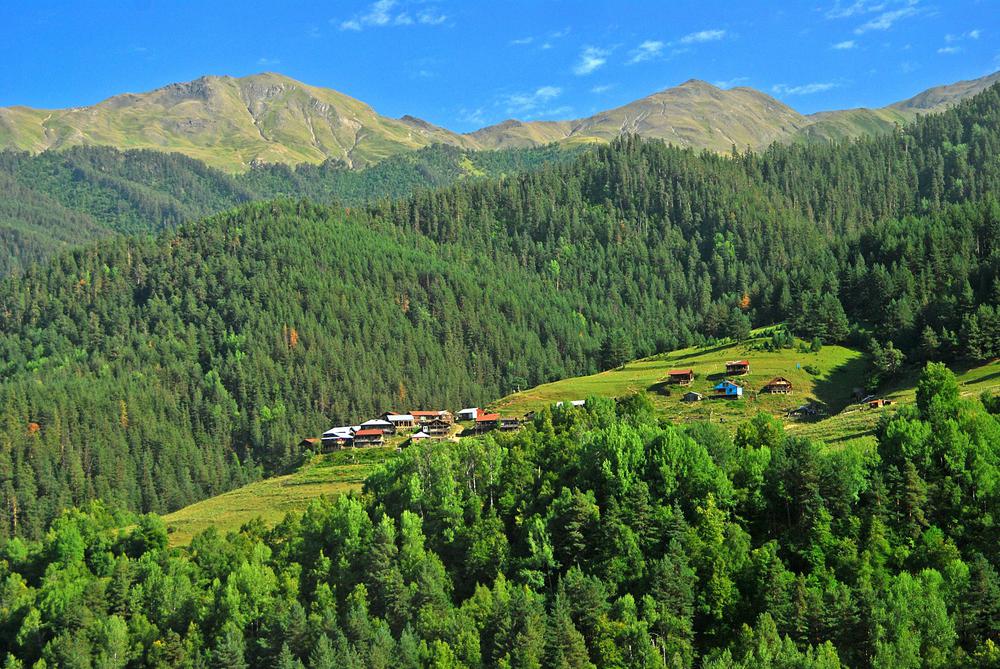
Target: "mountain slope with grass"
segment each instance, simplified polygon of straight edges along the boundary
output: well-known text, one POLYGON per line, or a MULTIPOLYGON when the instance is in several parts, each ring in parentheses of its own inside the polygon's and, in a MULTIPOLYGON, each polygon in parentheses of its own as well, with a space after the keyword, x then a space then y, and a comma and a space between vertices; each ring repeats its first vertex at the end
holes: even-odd
POLYGON ((276 73, 263 73, 244 77, 206 76, 190 82, 176 83, 145 93, 118 95, 91 106, 47 111, 22 107, 0 108, 0 148, 37 152, 81 146, 109 146, 124 149, 142 148, 183 154, 230 173, 244 172, 257 163, 318 164, 334 158, 356 168, 437 143, 467 149, 525 148, 557 143, 570 147, 608 141, 628 132, 682 146, 728 153, 732 147, 762 149, 774 142, 829 140, 883 133, 922 114, 939 112, 988 88, 1000 78, 1000 73, 977 79, 934 88, 881 109, 856 109, 804 115, 764 93, 745 87, 724 90, 703 81, 691 80, 627 104, 582 119, 551 121, 507 121, 462 135, 409 116, 396 119, 381 116, 364 103, 333 90, 311 86, 276 73))
POLYGON ((229 172, 241 172, 258 162, 294 163, 319 163, 333 157, 358 168, 399 153, 438 143, 474 148, 464 137, 413 118, 393 119, 379 115, 366 104, 333 90, 310 86, 273 72, 242 77, 206 76, 190 82, 173 84, 146 93, 118 95, 92 106, 57 110, 39 110, 22 107, 0 109, 0 146, 35 152, 85 145, 104 145, 122 149, 143 148, 182 153, 229 172))

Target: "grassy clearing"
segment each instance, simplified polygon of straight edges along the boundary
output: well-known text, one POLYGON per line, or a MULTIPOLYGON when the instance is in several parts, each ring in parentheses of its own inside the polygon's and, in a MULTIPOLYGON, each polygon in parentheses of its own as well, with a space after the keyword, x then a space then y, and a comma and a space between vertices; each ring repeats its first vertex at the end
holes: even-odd
MULTIPOLYGON (((874 441, 873 433, 883 413, 894 411, 894 406, 872 409, 850 405, 841 412, 826 419, 803 423, 796 426, 796 433, 834 445, 846 444, 855 441, 874 441)), ((1000 392, 1000 359, 980 366, 951 366, 957 378, 961 395, 966 398, 974 398, 985 392, 1000 392)), ((891 400, 896 404, 905 404, 915 402, 917 381, 920 373, 918 369, 911 369, 878 395, 891 400)))
MULTIPOLYGON (((797 348, 768 352, 754 349, 762 339, 763 329, 754 332, 756 338, 742 344, 721 345, 709 348, 688 348, 629 363, 622 368, 593 375, 561 380, 508 396, 493 404, 491 408, 513 415, 539 409, 559 401, 569 401, 593 396, 616 397, 644 391, 664 417, 681 422, 703 420, 725 423, 734 430, 741 421, 761 411, 783 418, 789 431, 838 447, 857 441, 871 443, 880 415, 895 408, 870 409, 854 404, 853 390, 864 385, 867 363, 862 352, 839 346, 824 346, 818 353, 802 353, 797 348), (735 379, 744 386, 744 400, 705 400, 693 403, 681 402, 682 395, 690 389, 708 396, 715 384, 725 377, 724 364, 728 359, 750 359, 752 373, 735 379), (791 395, 758 395, 757 391, 775 376, 783 376, 794 384, 791 395), (696 378, 691 386, 660 386, 670 369, 694 369, 696 378), (789 410, 811 402, 823 407, 823 415, 811 419, 791 418, 786 415, 789 410), (819 372, 815 375, 805 371, 806 366, 819 372)), ((985 391, 1000 391, 1000 360, 982 366, 955 368, 962 394, 971 398, 985 391)), ((913 368, 880 394, 898 404, 913 402, 919 370, 913 368)))
POLYGON ((175 546, 186 545, 198 533, 214 525, 221 533, 237 529, 249 521, 260 518, 269 525, 277 524, 288 512, 304 510, 312 500, 324 496, 331 496, 359 490, 365 478, 379 465, 396 454, 394 447, 349 449, 315 457, 294 473, 262 480, 186 507, 163 517, 168 527, 170 543, 175 546))
POLYGON ((740 344, 721 345, 709 348, 688 348, 629 363, 622 368, 547 384, 506 397, 494 404, 493 408, 513 414, 536 410, 555 402, 598 396, 617 397, 637 392, 646 392, 656 407, 668 417, 679 421, 700 420, 736 421, 763 411, 782 416, 789 410, 810 402, 820 404, 831 414, 841 411, 851 401, 852 389, 863 384, 866 363, 861 352, 838 346, 825 346, 819 353, 801 353, 795 349, 767 352, 754 349, 763 339, 759 338, 740 344), (706 400, 692 403, 682 402, 681 397, 690 390, 709 396, 714 385, 726 378, 724 363, 729 359, 750 359, 751 373, 734 379, 745 387, 742 400, 706 400), (696 379, 690 386, 661 386, 669 369, 694 369, 696 379), (793 392, 788 395, 764 395, 756 392, 775 376, 782 376, 793 383, 793 392), (807 366, 819 372, 814 375, 804 370, 807 366))

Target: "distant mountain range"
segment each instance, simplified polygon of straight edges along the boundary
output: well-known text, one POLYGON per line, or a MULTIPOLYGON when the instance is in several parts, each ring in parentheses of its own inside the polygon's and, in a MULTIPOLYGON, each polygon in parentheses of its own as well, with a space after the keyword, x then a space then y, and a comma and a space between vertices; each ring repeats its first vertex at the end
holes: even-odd
POLYGON ((777 141, 813 141, 884 132, 923 113, 939 111, 1000 81, 1000 71, 982 78, 929 89, 909 99, 878 109, 851 109, 803 115, 769 95, 745 86, 726 90, 696 79, 586 118, 566 121, 507 121, 462 135, 411 116, 394 119, 379 115, 369 105, 334 90, 311 86, 273 72, 244 77, 206 76, 187 83, 172 84, 147 93, 118 95, 92 106, 46 111, 20 106, 0 108, 0 147, 36 152, 86 145, 105 145, 122 149, 145 148, 182 153, 231 172, 242 172, 255 162, 294 164, 339 159, 356 168, 388 157, 434 144, 446 144, 468 149, 496 149, 558 143, 606 142, 626 131, 680 145, 726 152, 733 145, 758 149, 777 141))

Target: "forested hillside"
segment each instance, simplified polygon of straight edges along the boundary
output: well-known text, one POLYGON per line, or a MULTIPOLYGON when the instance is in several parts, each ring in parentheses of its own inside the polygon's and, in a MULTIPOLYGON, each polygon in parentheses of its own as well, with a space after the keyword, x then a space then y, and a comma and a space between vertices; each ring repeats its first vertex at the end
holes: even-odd
MULTIPOLYGON (((751 324, 787 321, 798 335, 833 342, 853 339, 880 351, 901 349, 910 360, 994 356, 1000 349, 997 326, 1000 210, 997 205, 1000 89, 994 88, 955 109, 888 137, 813 148, 775 148, 759 156, 700 154, 630 137, 565 162, 498 179, 479 179, 360 207, 326 206, 290 200, 249 204, 153 239, 115 239, 59 256, 3 283, 0 322, 2 436, 7 447, 0 451, 0 533, 38 536, 62 506, 100 497, 139 510, 166 511, 295 462, 298 438, 399 405, 484 403, 510 391, 569 375, 592 372, 608 363, 607 350, 642 356, 717 337, 743 337, 751 324)), ((274 169, 270 187, 298 189, 295 178, 333 198, 322 168, 274 169)), ((213 195, 225 183, 208 176, 194 182, 213 195)), ((510 164, 497 154, 495 169, 510 164)))
POLYGON ((733 438, 718 426, 701 423, 683 427, 659 422, 643 398, 591 399, 586 407, 542 410, 522 433, 410 448, 367 481, 364 495, 315 502, 303 516, 291 516, 271 531, 255 523, 224 538, 212 529, 194 539, 188 551, 169 551, 162 520, 112 514, 100 506, 65 514, 41 541, 12 540, 0 548, 0 653, 7 653, 6 666, 197 666, 302 668, 479 667, 804 668, 996 667, 1000 660, 1000 585, 996 519, 1000 513, 1000 436, 996 400, 963 402, 951 372, 933 363, 921 375, 915 405, 883 420, 876 447, 821 451, 815 443, 785 433, 778 421, 762 414, 741 426, 733 438))
POLYGON ((61 249, 115 233, 143 235, 170 229, 250 201, 282 196, 305 197, 320 203, 335 203, 351 206, 378 199, 402 197, 422 188, 440 187, 470 177, 494 177, 534 168, 544 163, 570 160, 576 152, 549 148, 475 152, 441 145, 393 157, 358 172, 335 160, 318 165, 305 164, 292 168, 282 164, 260 164, 239 175, 229 175, 183 155, 143 150, 120 151, 111 148, 83 147, 34 155, 10 151, 0 152, 0 185, 8 196, 0 201, 0 276, 49 258, 61 249))

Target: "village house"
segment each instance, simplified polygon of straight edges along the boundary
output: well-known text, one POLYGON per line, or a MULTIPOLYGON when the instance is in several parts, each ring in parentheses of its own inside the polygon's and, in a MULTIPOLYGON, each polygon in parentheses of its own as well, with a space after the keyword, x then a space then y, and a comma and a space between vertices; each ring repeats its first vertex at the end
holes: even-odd
POLYGON ((384 442, 382 430, 375 428, 369 428, 367 429, 362 429, 354 433, 353 445, 357 447, 366 446, 375 446, 382 445, 384 442))
POLYGON ((411 435, 410 440, 412 442, 418 442, 423 441, 432 437, 432 435, 422 429, 411 435))
POLYGON ((499 413, 485 413, 483 414, 479 414, 475 420, 474 432, 478 434, 487 432, 497 427, 500 417, 499 413))
POLYGON ((479 410, 479 409, 474 407, 472 408, 467 408, 463 409, 457 413, 457 419, 460 421, 472 421, 476 420, 479 410))
POLYGON ((322 448, 323 453, 353 445, 353 430, 349 427, 335 427, 324 433, 321 438, 322 448))
POLYGON ((748 360, 736 360, 734 361, 729 361, 725 363, 726 371, 726 375, 744 375, 750 373, 750 364, 748 360))
POLYGON ((869 402, 869 408, 878 408, 891 405, 893 404, 893 401, 888 399, 880 398, 881 399, 876 399, 869 402))
MULTIPOLYGON (((587 400, 573 400, 568 403, 574 407, 580 407, 585 406, 587 400)), ((563 401, 558 401, 554 406, 561 407, 567 403, 563 401)))
POLYGON ((412 411, 412 415, 417 422, 422 425, 433 420, 441 418, 442 410, 419 410, 417 411, 412 411))
POLYGON ((761 390, 762 393, 775 394, 789 394, 792 390, 792 386, 791 382, 783 377, 776 377, 767 382, 767 383, 761 390))
POLYGON ((719 398, 734 399, 741 398, 743 394, 743 388, 737 384, 727 380, 725 380, 716 385, 713 389, 715 393, 712 398, 719 398))
POLYGON ((521 423, 520 419, 511 417, 503 417, 498 419, 497 426, 500 431, 511 431, 519 429, 521 427, 521 423))
POLYGON ((423 424, 422 431, 426 433, 430 436, 439 437, 447 436, 449 434, 452 424, 442 419, 438 418, 423 424))
POLYGON ((390 412, 387 412, 382 415, 382 419, 392 424, 395 429, 413 428, 415 424, 415 417, 410 414, 402 414, 390 412))
POLYGON ((703 400, 703 396, 701 393, 690 391, 685 393, 682 399, 685 402, 695 402, 703 400))
POLYGON ((322 446, 322 440, 318 438, 305 438, 299 442, 299 449, 303 451, 311 450, 314 451, 322 446))
POLYGON ((667 374, 670 383, 682 385, 690 385, 694 379, 694 371, 691 369, 677 369, 675 370, 669 370, 667 374))
POLYGON ((382 419, 371 419, 360 424, 360 430, 364 430, 377 429, 386 434, 395 434, 395 426, 389 421, 382 419))

